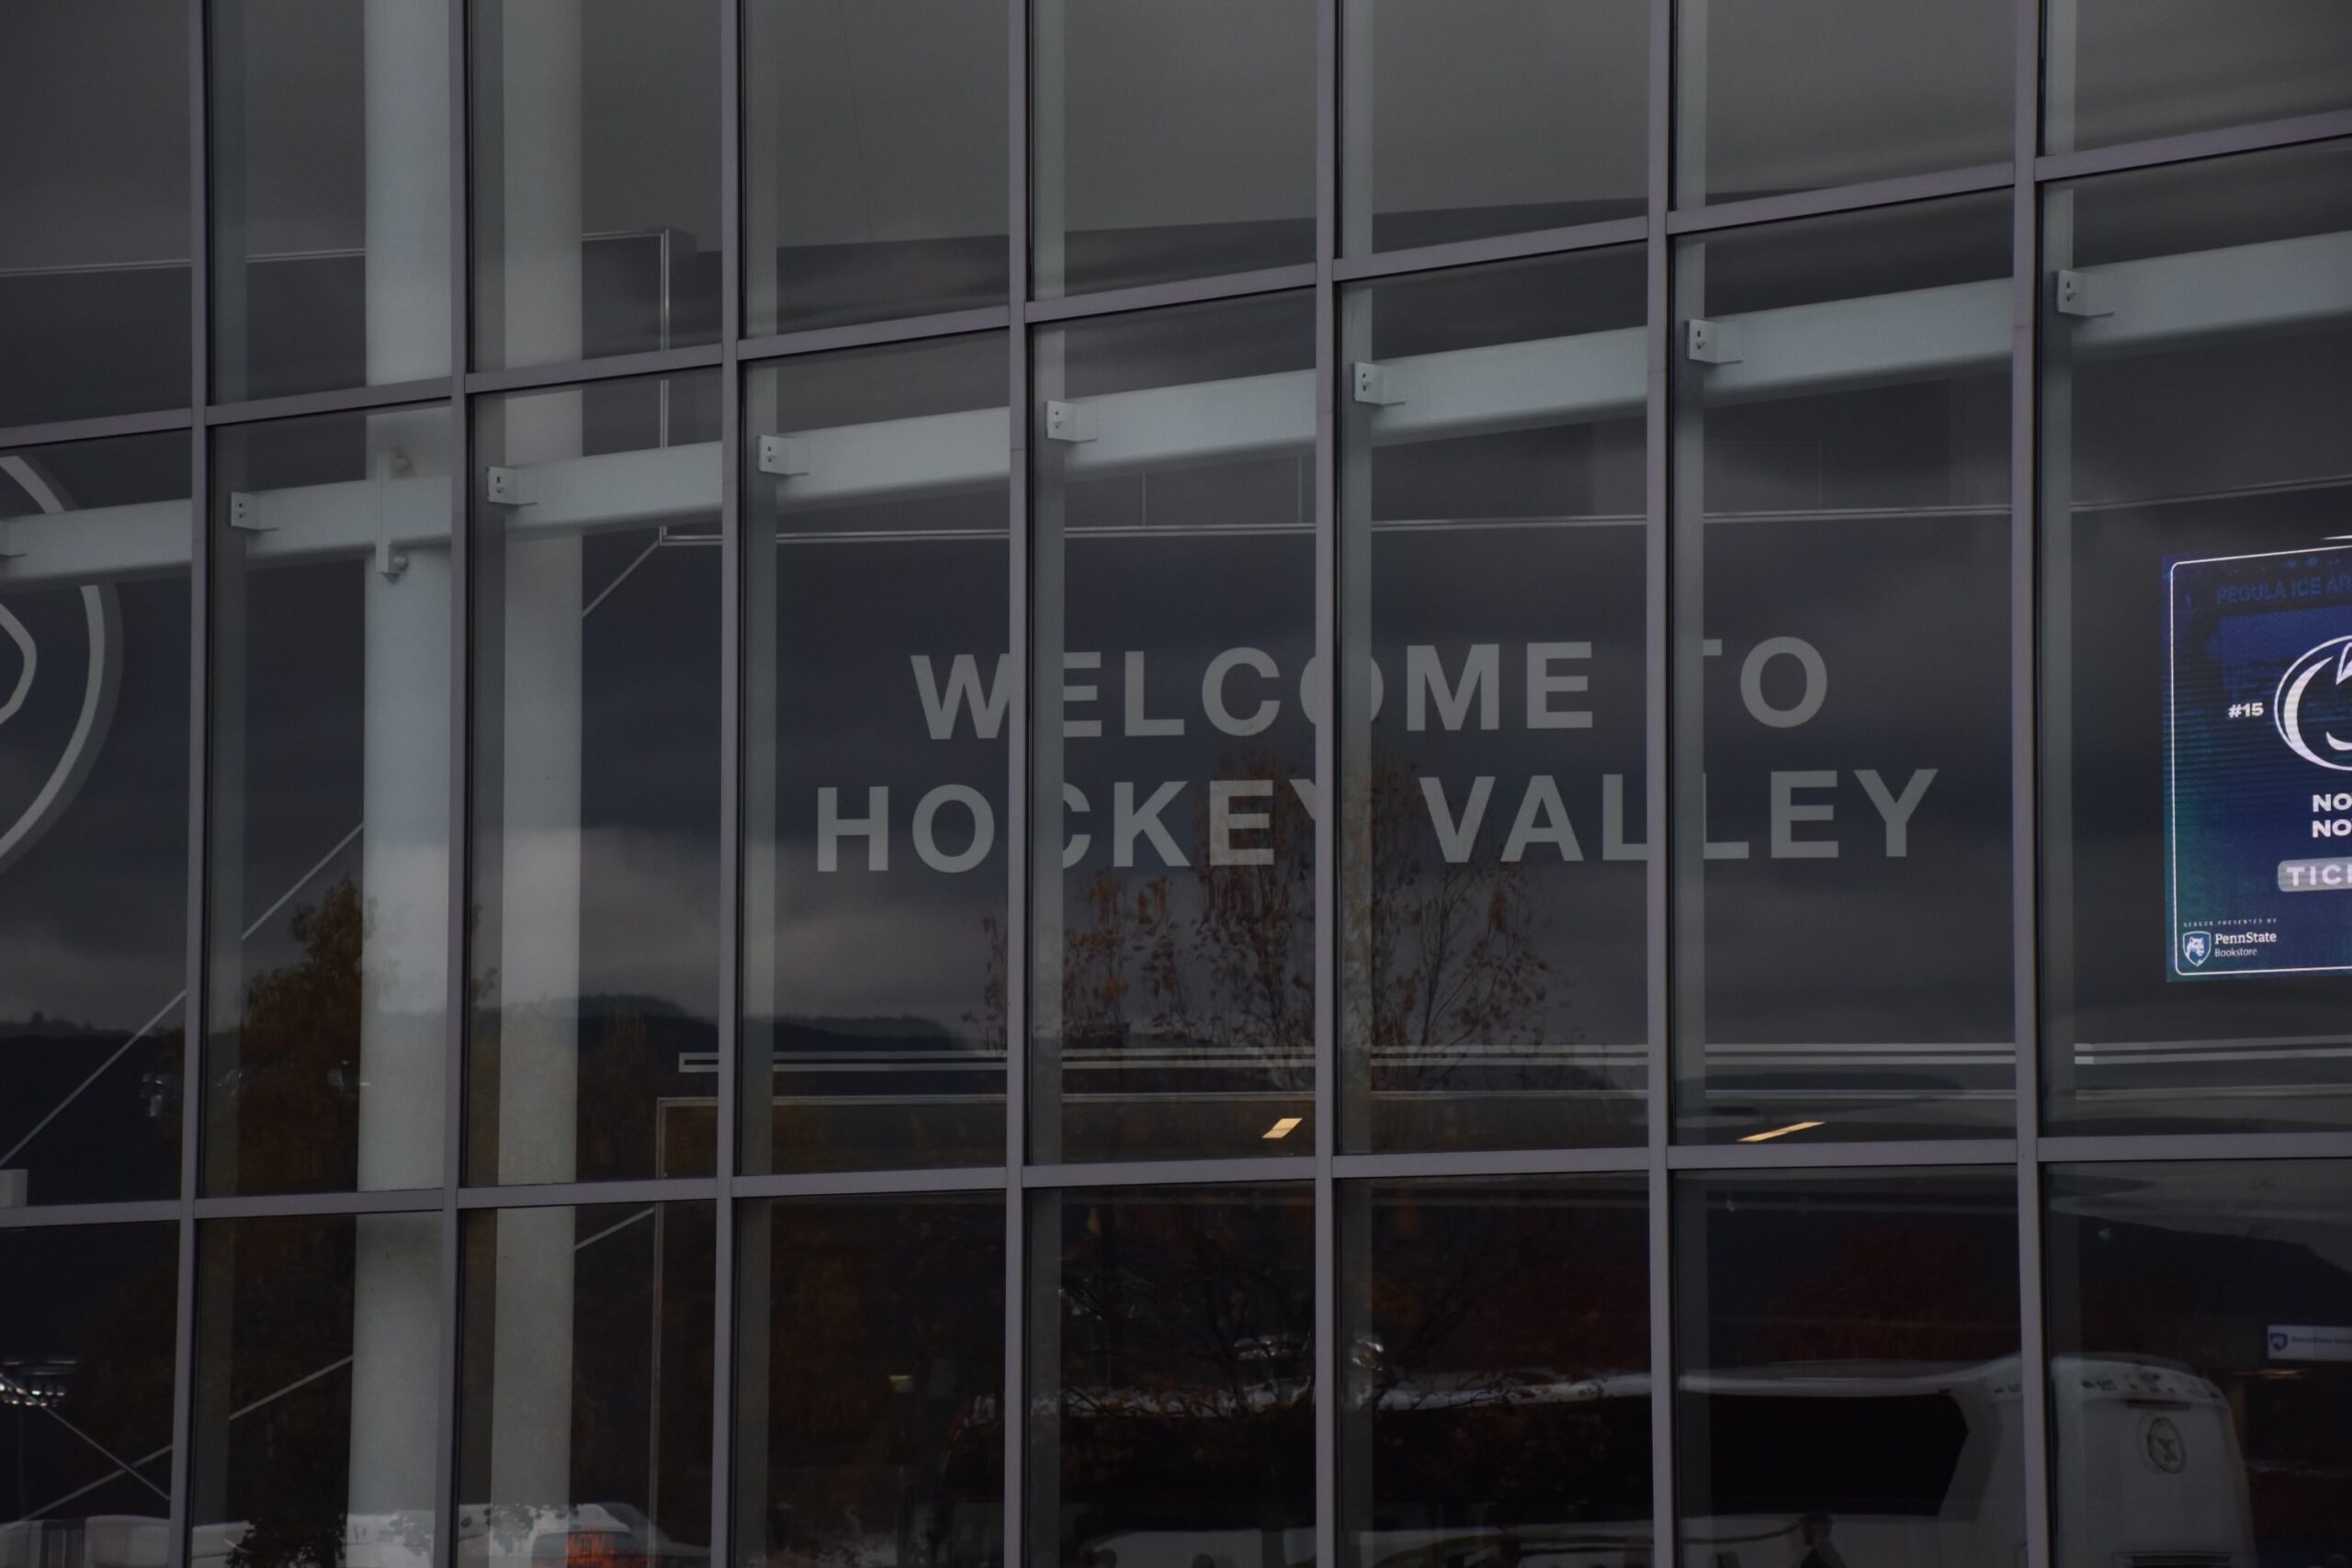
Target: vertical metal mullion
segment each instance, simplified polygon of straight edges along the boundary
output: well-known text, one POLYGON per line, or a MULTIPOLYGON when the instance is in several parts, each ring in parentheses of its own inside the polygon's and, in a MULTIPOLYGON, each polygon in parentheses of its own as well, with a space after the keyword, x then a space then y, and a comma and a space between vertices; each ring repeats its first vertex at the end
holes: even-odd
POLYGON ((206 418, 209 375, 209 152, 206 0, 187 0, 187 180, 190 310, 189 598, 187 832, 184 917, 184 1002, 177 1235, 167 1568, 187 1568, 188 1551, 198 1241, 195 1208, 200 1166, 208 965, 209 767, 210 553, 209 545, 209 438, 206 418))
POLYGON ((1671 681, 1669 455, 1671 448, 1669 245, 1666 220, 1672 198, 1674 0, 1650 0, 1645 267, 1645 919, 1647 1250, 1653 1538, 1652 1562, 1678 1562, 1674 1420, 1671 1186, 1667 1156, 1671 1134, 1671 816, 1669 799, 1671 681))
POLYGON ((739 1160, 743 881, 742 818, 745 663, 741 450, 742 164, 741 0, 719 0, 721 282, 721 704, 719 849, 719 968, 714 1253, 709 1562, 723 1565, 734 1562, 733 1515, 737 1304, 737 1221, 734 1187, 739 1160))
POLYGON ((2013 1011, 2016 1052, 2017 1205, 2026 1568, 2050 1568, 2052 1554, 2050 1406, 2044 1330, 2040 1152, 2041 1095, 2038 942, 2038 680, 2036 327, 2039 316, 2038 190, 2032 173, 2039 150, 2041 39, 2038 0, 2017 0, 2014 12, 2012 246, 2012 330, 2010 398, 2010 587, 2013 1011))
POLYGON ((1334 1158, 1339 1144, 1338 995, 1340 910, 1337 823, 1342 795, 1338 769, 1343 679, 1339 637, 1340 573, 1336 493, 1337 300, 1334 265, 1340 243, 1338 194, 1340 101, 1340 0, 1316 0, 1317 61, 1314 511, 1314 648, 1320 677, 1320 716, 1313 737, 1317 808, 1314 814, 1313 998, 1314 1211, 1313 1391, 1315 1562, 1336 1565, 1346 1560, 1340 1550, 1338 1228, 1334 1158))
POLYGON ((435 1568, 450 1568, 455 1553, 463 1247, 458 1198, 462 1174, 467 1043, 470 1025, 469 928, 472 835, 472 568, 469 480, 473 464, 471 418, 466 378, 470 349, 470 153, 467 0, 447 0, 447 36, 449 364, 450 546, 451 560, 447 919, 439 1296, 440 1313, 433 1560, 435 1568))
POLYGON ((1026 1450, 1028 1441, 1026 1204, 1022 1177, 1027 1157, 1032 805, 1030 717, 1033 700, 1028 450, 1030 391, 1029 333, 1023 318, 1029 290, 1029 18, 1026 0, 1007 0, 1007 97, 1006 150, 1008 524, 1007 608, 1008 671, 1006 839, 1004 996, 1004 1134, 1001 1511, 1002 1568, 1025 1568, 1026 1450))

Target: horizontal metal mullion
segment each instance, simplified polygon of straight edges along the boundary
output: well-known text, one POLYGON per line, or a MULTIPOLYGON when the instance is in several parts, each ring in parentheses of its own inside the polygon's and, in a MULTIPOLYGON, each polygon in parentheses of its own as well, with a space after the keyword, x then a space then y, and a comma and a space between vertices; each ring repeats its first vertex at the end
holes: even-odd
POLYGON ((716 1198, 720 1185, 714 1177, 603 1181, 586 1181, 469 1188, 458 1191, 455 1205, 461 1210, 600 1205, 672 1201, 707 1201, 716 1198))
POLYGON ((730 1189, 739 1199, 910 1194, 1004 1190, 1008 1178, 1003 1167, 904 1170, 804 1172, 736 1176, 730 1189))
POLYGON ((2041 183, 2352 136, 2352 110, 2343 110, 2232 127, 2038 157, 2033 164, 2033 179, 2041 183))
POLYGON ((463 380, 469 395, 566 387, 585 382, 682 372, 720 366, 724 355, 716 343, 545 365, 469 372, 463 380))
POLYGON ((451 398, 454 382, 448 378, 434 378, 410 381, 325 390, 207 406, 204 416, 207 425, 212 426, 443 401, 451 398))
POLYGON ((1330 265, 1335 279, 1344 282, 1555 254, 1623 244, 1640 244, 1646 236, 1647 221, 1642 217, 1629 218, 1429 245, 1340 259, 1330 265))
POLYGON ((1033 300, 1024 306, 1024 319, 1032 324, 1312 288, 1317 280, 1318 267, 1314 262, 1292 265, 1201 278, 1176 280, 1046 300, 1033 300))
POLYGON ((1011 324, 1011 311, 1007 306, 989 306, 962 310, 832 326, 746 339, 738 344, 737 357, 743 362, 1005 329, 1011 324))
POLYGON ((65 420, 0 429, 0 449, 67 444, 72 442, 187 430, 193 423, 192 410, 183 408, 145 412, 65 420))
POLYGON ((2016 1165, 2018 1147, 2014 1138, 1864 1141, 1835 1144, 1812 1144, 1777 1140, 1770 1144, 1678 1145, 1667 1150, 1668 1169, 1716 1170, 1884 1168, 2016 1165))
POLYGON ((198 1220, 423 1212, 436 1212, 443 1207, 442 1189, 431 1188, 357 1192, 259 1193, 198 1197, 192 1205, 198 1220))
POLYGON ((1334 1177, 1340 1181, 1376 1179, 1494 1176, 1498 1177, 1616 1173, 1641 1174, 1648 1169, 1649 1157, 1645 1147, 1637 1145, 1621 1147, 1544 1150, 1460 1151, 1334 1156, 1334 1177))
POLYGON ((30 1206, 0 1209, 0 1231, 73 1225, 166 1222, 176 1221, 182 1210, 177 1199, 163 1200, 30 1206))
POLYGON ((1117 1186, 1191 1186, 1250 1185, 1279 1182, 1312 1183, 1316 1163, 1310 1156, 1260 1158, 1141 1160, 1026 1167, 1021 1174, 1023 1189, 1067 1189, 1117 1186))
POLYGON ((1667 222, 1668 234, 1698 232, 2008 188, 2016 180, 2016 164, 2007 161, 1938 173, 1732 201, 1668 213, 1667 222))
POLYGON ((2352 1130, 2341 1132, 2136 1134, 2043 1135, 2038 1142, 2042 1165, 2066 1163, 2232 1160, 2352 1159, 2352 1130))

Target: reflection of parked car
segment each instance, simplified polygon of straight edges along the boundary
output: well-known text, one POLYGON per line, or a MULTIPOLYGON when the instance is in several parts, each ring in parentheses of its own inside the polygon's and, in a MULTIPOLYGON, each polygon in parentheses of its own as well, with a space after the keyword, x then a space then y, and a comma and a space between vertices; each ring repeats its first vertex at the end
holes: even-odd
POLYGON ((28 1518, 0 1524, 0 1568, 164 1568, 168 1554, 169 1524, 165 1518, 130 1515, 101 1515, 84 1517, 28 1518))
POLYGON ((461 1505, 457 1514, 456 1561, 463 1568, 508 1568, 527 1563, 532 1568, 706 1568, 710 1555, 707 1547, 679 1542, 664 1535, 640 1509, 620 1503, 588 1503, 565 1508, 512 1505, 461 1505))

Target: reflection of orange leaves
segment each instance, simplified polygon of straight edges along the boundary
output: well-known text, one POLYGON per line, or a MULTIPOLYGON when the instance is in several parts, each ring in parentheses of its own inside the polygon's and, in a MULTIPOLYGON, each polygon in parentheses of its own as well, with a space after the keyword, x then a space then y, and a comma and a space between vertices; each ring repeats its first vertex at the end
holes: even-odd
POLYGON ((289 926, 303 953, 300 962, 266 972, 250 981, 233 1051, 234 1078, 214 1090, 234 1103, 237 1190, 302 1190, 351 1186, 356 1175, 351 1125, 356 1089, 365 914, 359 891, 346 876, 329 887, 318 904, 299 906, 289 926))

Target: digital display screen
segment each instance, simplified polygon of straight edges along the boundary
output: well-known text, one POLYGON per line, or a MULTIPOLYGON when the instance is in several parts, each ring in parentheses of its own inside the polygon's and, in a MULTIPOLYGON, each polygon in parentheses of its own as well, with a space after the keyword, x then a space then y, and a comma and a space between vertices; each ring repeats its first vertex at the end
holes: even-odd
POLYGON ((2173 560, 2168 567, 2170 656, 2167 747, 2169 978, 2186 980, 2352 971, 2352 546, 2301 551, 2173 560))

